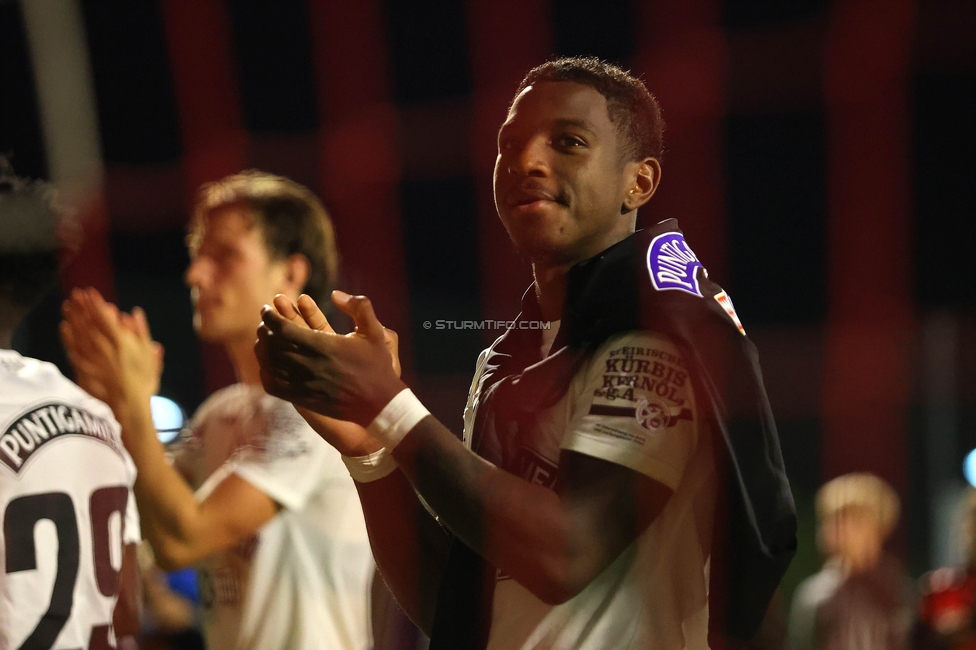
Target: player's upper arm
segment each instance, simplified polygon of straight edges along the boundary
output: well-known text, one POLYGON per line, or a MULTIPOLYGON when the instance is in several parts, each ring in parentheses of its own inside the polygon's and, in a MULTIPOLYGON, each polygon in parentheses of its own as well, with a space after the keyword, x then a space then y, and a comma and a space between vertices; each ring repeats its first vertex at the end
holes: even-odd
POLYGON ((677 348, 667 337, 649 332, 631 332, 615 337, 602 346, 572 384, 569 427, 561 442, 558 487, 571 521, 569 575, 558 576, 554 583, 565 586, 567 598, 574 596, 604 569, 655 520, 677 487, 698 441, 696 413, 690 378, 677 348))
POLYGON ((667 336, 651 332, 639 331, 626 333, 612 338, 598 350, 584 372, 574 380, 572 389, 575 400, 569 428, 560 445, 563 449, 598 458, 629 468, 674 490, 681 481, 686 467, 698 444, 698 417, 690 375, 680 352, 667 336))

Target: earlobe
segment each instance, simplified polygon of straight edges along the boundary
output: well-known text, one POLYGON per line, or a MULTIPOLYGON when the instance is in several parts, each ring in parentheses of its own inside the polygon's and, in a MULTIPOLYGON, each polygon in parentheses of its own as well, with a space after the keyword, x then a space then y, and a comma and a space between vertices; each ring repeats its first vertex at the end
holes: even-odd
POLYGON ((310 263, 305 255, 297 253, 288 257, 285 261, 285 281, 293 288, 295 292, 300 292, 308 281, 310 274, 310 263))
POLYGON ((628 190, 623 203, 623 212, 629 212, 635 210, 645 204, 655 193, 660 181, 661 169, 659 161, 654 158, 647 158, 638 163, 632 186, 628 190))

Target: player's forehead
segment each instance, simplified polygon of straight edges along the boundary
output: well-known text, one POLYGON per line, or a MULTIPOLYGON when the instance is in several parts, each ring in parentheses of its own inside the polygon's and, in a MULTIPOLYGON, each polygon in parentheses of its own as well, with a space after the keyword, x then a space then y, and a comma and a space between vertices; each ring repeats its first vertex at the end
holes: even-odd
POLYGON ((248 206, 243 203, 228 203, 211 208, 203 214, 200 225, 199 245, 194 253, 200 253, 216 247, 225 248, 238 248, 251 245, 256 241, 261 244, 261 234, 256 219, 248 206))
POLYGON ((597 132, 614 130, 614 126, 610 119, 606 98, 592 86, 574 82, 544 81, 527 87, 517 95, 507 116, 500 128, 500 132, 521 128, 543 128, 561 124, 575 124, 597 132))

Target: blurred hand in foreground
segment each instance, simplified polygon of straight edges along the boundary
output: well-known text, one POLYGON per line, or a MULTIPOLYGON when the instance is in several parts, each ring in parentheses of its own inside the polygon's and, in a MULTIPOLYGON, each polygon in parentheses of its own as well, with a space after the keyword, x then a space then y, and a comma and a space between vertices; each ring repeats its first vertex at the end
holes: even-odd
POLYGON ((162 367, 163 347, 152 339, 145 313, 137 306, 131 314, 119 311, 116 306, 105 301, 97 290, 89 288, 84 290, 74 289, 62 306, 63 320, 60 326, 60 332, 70 361, 75 371, 77 383, 88 392, 111 407, 121 422, 134 408, 148 408, 149 398, 158 391, 162 367))
POLYGON ((262 383, 269 393, 292 402, 312 428, 344 455, 359 456, 375 452, 383 446, 364 429, 376 415, 404 386, 399 380, 400 370, 396 333, 383 327, 376 318, 368 298, 335 291, 332 298, 339 309, 352 317, 356 325, 355 331, 345 335, 337 334, 312 297, 301 295, 296 306, 284 295, 277 295, 272 306, 265 307, 255 349, 261 368, 262 383))

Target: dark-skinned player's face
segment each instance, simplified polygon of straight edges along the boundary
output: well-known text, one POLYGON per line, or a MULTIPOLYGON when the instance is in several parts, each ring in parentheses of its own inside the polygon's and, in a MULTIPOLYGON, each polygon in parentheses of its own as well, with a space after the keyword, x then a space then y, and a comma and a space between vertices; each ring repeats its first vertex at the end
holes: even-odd
POLYGON ((622 214, 623 201, 634 180, 628 175, 632 166, 623 159, 621 138, 615 125, 610 121, 606 99, 593 87, 571 82, 543 82, 525 89, 516 99, 498 135, 498 153, 494 174, 494 194, 497 211, 515 245, 533 261, 554 264, 574 263, 595 255, 633 231, 633 221, 622 214))

